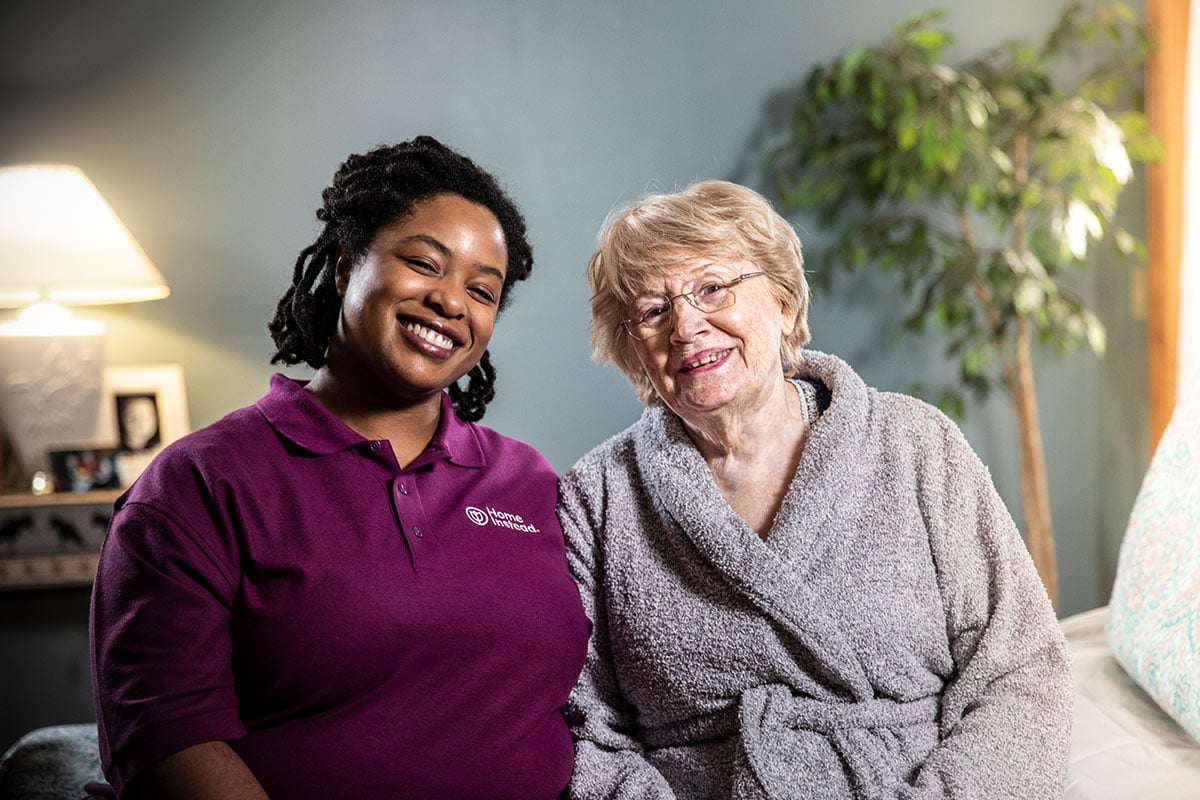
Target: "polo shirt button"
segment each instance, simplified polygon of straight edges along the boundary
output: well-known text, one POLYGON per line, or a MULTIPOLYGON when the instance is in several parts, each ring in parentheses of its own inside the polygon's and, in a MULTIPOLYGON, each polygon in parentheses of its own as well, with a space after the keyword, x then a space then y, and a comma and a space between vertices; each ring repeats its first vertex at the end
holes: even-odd
POLYGON ((401 494, 406 495, 408 494, 408 491, 406 485, 402 483, 403 484, 399 484, 399 490, 401 494))
POLYGON ((369 444, 369 449, 373 452, 377 452, 380 446, 378 441, 371 441, 369 444))
POLYGON ((416 527, 415 529, 414 527, 414 532, 415 536, 419 537, 423 537, 423 531, 420 527, 416 527))

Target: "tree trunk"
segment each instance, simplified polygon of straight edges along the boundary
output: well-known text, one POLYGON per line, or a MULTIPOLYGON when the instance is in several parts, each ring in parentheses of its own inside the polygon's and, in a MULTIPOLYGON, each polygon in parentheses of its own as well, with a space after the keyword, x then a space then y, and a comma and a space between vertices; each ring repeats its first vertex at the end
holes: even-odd
POLYGON ((1055 546, 1052 529, 1044 453, 1037 408, 1032 364, 1029 320, 1022 317, 1016 321, 1016 382, 1011 388, 1017 421, 1020 461, 1022 504, 1025 523, 1027 544, 1037 571, 1043 582, 1055 610, 1058 610, 1058 581, 1055 546))
MULTIPOLYGON (((1023 515, 1025 520, 1026 542, 1036 569, 1045 587, 1054 609, 1058 610, 1058 578, 1043 447, 1037 407, 1031 350, 1030 320, 1022 314, 1016 317, 1015 350, 1015 369, 1006 376, 1016 413, 1023 515)), ((1014 177, 1021 188, 1028 183, 1029 137, 1020 130, 1014 138, 1014 177)), ((1023 255, 1027 248, 1025 209, 1019 205, 1013 216, 1013 247, 1017 253, 1023 255)))

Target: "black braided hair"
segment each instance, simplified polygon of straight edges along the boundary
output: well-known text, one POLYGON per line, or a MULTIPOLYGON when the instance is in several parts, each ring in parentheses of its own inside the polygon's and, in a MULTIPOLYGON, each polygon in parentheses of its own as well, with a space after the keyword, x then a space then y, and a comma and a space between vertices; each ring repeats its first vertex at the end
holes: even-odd
MULTIPOLYGON (((323 204, 315 216, 325 226, 316 240, 301 251, 295 263, 292 284, 277 303, 276 314, 268 326, 277 350, 270 363, 306 364, 316 369, 325 364, 327 348, 336 329, 341 303, 335 284, 335 266, 340 252, 356 260, 365 254, 379 229, 412 213, 416 204, 442 194, 455 194, 489 209, 497 217, 505 236, 508 264, 498 310, 508 307, 513 285, 531 275, 532 253, 523 216, 492 175, 461 154, 429 136, 419 136, 407 142, 377 147, 365 153, 349 156, 335 174, 330 185, 322 193, 323 204)), ((469 371, 466 390, 454 385, 448 389, 457 415, 468 422, 482 419, 487 405, 494 398, 496 373, 486 349, 479 363, 469 371)))

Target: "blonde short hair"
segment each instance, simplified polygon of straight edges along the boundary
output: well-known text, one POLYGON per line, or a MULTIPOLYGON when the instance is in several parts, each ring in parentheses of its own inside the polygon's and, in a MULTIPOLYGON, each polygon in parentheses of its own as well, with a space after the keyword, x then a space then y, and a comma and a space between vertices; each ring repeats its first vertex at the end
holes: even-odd
POLYGON ((802 348, 810 339, 807 323, 809 288, 804 273, 800 241, 792 227, 758 192, 727 181, 712 180, 693 183, 681 192, 648 195, 611 213, 600 230, 597 246, 588 264, 587 275, 591 289, 592 335, 593 358, 600 362, 611 361, 627 376, 643 403, 653 403, 657 395, 621 323, 631 301, 649 285, 653 277, 679 263, 696 258, 750 261, 769 278, 771 289, 795 324, 780 348, 785 372, 795 369, 802 361, 802 348))

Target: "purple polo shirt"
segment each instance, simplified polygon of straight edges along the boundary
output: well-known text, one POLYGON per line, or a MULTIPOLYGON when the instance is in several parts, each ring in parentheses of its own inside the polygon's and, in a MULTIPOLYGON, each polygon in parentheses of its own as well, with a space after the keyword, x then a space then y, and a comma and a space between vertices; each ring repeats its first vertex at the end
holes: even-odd
POLYGON ((92 613, 93 678, 104 770, 118 792, 146 766, 191 744, 228 740, 273 798, 554 798, 569 781, 573 743, 559 711, 584 663, 589 624, 567 567, 555 511, 556 473, 535 449, 482 426, 460 421, 443 395, 441 423, 431 444, 413 463, 401 470, 387 441, 367 441, 315 402, 297 382, 276 374, 266 397, 167 447, 117 504, 95 579, 92 613))

